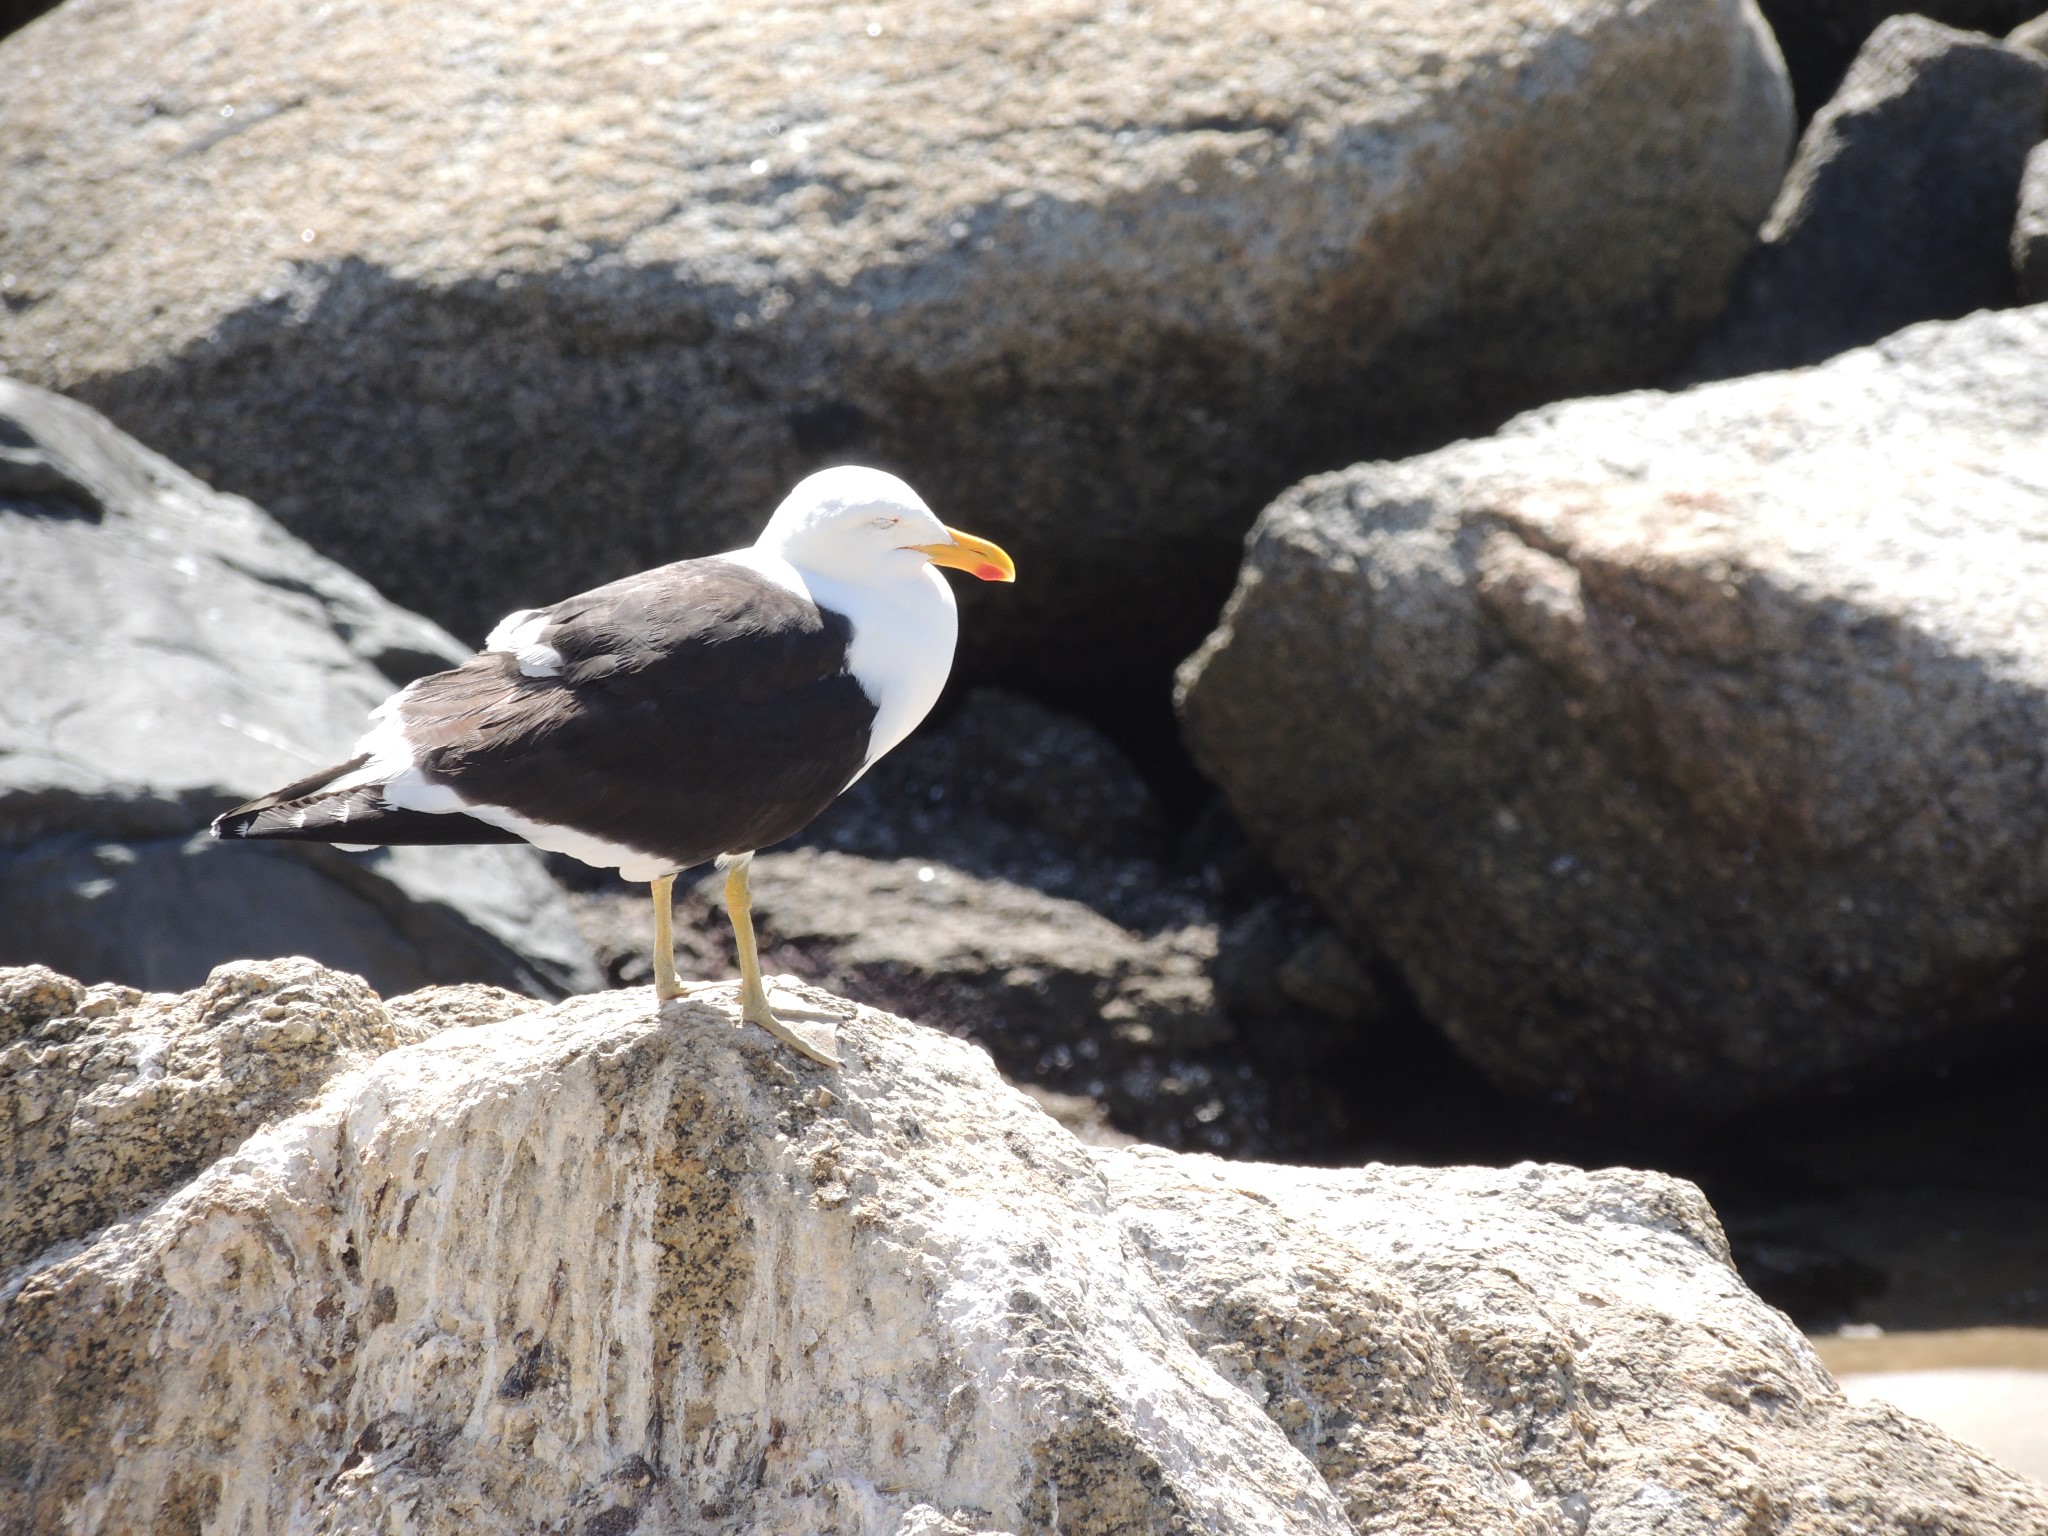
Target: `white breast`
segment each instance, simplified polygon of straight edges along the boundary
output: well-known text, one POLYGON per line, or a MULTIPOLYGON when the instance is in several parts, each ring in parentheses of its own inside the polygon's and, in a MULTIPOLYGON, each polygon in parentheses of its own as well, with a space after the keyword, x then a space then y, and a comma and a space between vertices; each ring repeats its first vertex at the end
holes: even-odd
POLYGON ((908 735, 924 719, 938 699, 950 672, 959 629, 954 595, 936 568, 922 563, 909 569, 903 579, 876 585, 843 583, 805 571, 797 571, 818 607, 846 615, 854 632, 847 667, 877 709, 861 774, 908 735))

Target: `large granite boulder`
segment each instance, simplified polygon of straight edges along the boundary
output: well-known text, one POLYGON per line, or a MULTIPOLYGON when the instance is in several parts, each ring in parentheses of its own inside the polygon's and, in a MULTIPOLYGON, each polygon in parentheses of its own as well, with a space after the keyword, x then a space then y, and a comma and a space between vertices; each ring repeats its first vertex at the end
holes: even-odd
POLYGON ((474 642, 502 612, 653 563, 747 541, 800 473, 849 457, 902 471, 948 519, 1011 545, 1026 578, 968 616, 971 667, 1067 694, 1154 692, 1227 593, 1237 539, 1272 490, 1314 467, 1492 422, 1540 400, 1658 378, 1712 315, 1781 175, 1792 119, 1782 68, 1750 0, 1517 0, 1106 10, 1049 0, 990 6, 679 7, 645 0, 378 3, 320 13, 291 0, 248 0, 227 17, 204 0, 70 6, 4 44, 0 141, 37 146, 0 166, 0 367, 78 395, 213 482, 257 499, 318 548, 474 642))
MULTIPOLYGON (((729 987, 658 1010, 645 989, 510 1016, 491 998, 467 1028, 460 1007, 392 1008, 445 1027, 333 1079, 307 1109, 253 1133, 151 1207, 0 1274, 0 1518, 10 1529, 461 1532, 693 1530, 927 1536, 988 1532, 1414 1533, 1418 1536, 1689 1536, 1769 1526, 1828 1536, 1908 1527, 1979 1536, 2048 1529, 2043 1492, 1893 1409, 1846 1402, 1801 1336, 1736 1278, 1714 1215, 1694 1187, 1659 1174, 1546 1167, 1317 1171, 1219 1162, 1146 1148, 1091 1153, 1001 1080, 974 1047, 819 992, 783 987, 787 1004, 836 1037, 846 1067, 823 1073, 738 1025, 729 987)), ((332 982, 364 1029, 379 1005, 332 982)))
POLYGON ((1260 843, 1360 941, 1373 940, 1402 967, 1430 1016, 1498 1082, 1646 1113, 1719 1112, 1874 1069, 2041 1033, 2048 997, 2048 455, 2048 307, 1917 327, 1813 370, 1572 403, 1524 416, 1494 438, 1306 481, 1267 509, 1220 627, 1182 673, 1187 740, 1260 843))
POLYGON ((0 377, 0 654, 12 658, 0 707, 0 963, 43 962, 95 980, 164 988, 192 986, 227 959, 304 952, 398 990, 439 982, 486 981, 554 995, 598 984, 587 950, 539 860, 526 848, 399 849, 358 856, 310 845, 217 846, 203 831, 216 812, 340 758, 365 725, 367 711, 402 682, 467 655, 448 635, 291 538, 248 501, 214 492, 76 402, 0 377))
POLYGON ((1914 15, 1889 19, 1873 33, 1839 91, 1809 125, 1759 241, 1738 275, 1728 308, 1680 371, 1688 382, 1808 365, 1916 322, 2011 305, 2016 297, 2010 245, 2022 168, 2030 149, 2048 135, 2048 58, 1976 33, 1956 31, 1914 15))

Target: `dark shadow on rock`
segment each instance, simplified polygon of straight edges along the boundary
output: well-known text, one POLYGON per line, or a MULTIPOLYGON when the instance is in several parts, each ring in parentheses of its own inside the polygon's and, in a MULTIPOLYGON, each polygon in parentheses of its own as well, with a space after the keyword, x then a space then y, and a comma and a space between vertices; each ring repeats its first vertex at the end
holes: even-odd
POLYGON ((385 993, 442 981, 483 980, 551 996, 596 984, 596 974, 538 857, 526 849, 407 849, 368 856, 210 846, 203 830, 216 813, 340 756, 393 685, 462 659, 464 648, 434 625, 387 602, 364 582, 296 542, 245 500, 218 494, 75 401, 0 378, 0 652, 14 660, 0 691, 0 963, 50 963, 84 979, 160 988, 194 987, 221 961, 298 953, 359 972, 385 993))
POLYGON ((55 8, 59 0, 0 0, 0 38, 13 33, 38 17, 55 8))
POLYGON ((1809 126, 1758 243, 1737 276, 1727 309, 1674 376, 1682 384, 1809 365, 1921 321, 1952 318, 2017 302, 2011 242, 2023 164, 2029 150, 2048 133, 2048 59, 1977 34, 1950 30, 1914 15, 1889 20, 1872 35, 1838 92, 1809 126))
POLYGON ((1184 675, 1189 738, 1263 850, 1307 887, 1353 943, 1391 957, 1430 1016, 1495 1083, 1538 1100, 1554 1094, 1654 1129, 1923 1075, 1932 1065, 2006 1053, 2048 1029, 2048 808, 2040 793, 2048 704, 2029 655, 2031 481, 1998 470, 2038 414, 2038 312, 1923 328, 1840 370, 1689 393, 1577 403, 1494 440, 1397 466, 1361 466, 1291 492, 1265 520, 1226 624, 1184 675), (1890 472, 1868 448, 1861 491, 1839 457, 1809 468, 1780 451, 1762 480, 1729 448, 1740 489, 1717 495, 1708 461, 1675 456, 1765 426, 1785 443, 1795 401, 1866 436, 1896 414, 1944 411, 1942 433, 1912 439, 1942 497, 1914 503, 1912 534, 1859 542, 1860 518, 1889 518, 1890 472), (1572 455, 1627 429, 1635 452, 1691 464, 1676 484, 1604 478, 1572 455))
MULTIPOLYGON (((1335 723, 1300 773, 1340 760, 1372 816, 1305 870, 1309 886, 1357 937, 1368 931, 1400 962, 1430 1011, 1487 1074, 1514 1092, 1584 1102, 1608 1121, 1676 1134, 1763 1100, 1800 1114, 1805 1102, 1916 1079, 1936 1066, 2007 1054, 2048 1031, 2048 917, 2021 867, 2048 827, 1979 823, 1992 782, 2011 780, 2008 814, 2028 803, 2018 786, 2040 767, 1991 745, 2032 720, 2048 740, 2048 702, 2014 697, 2012 678, 1885 615, 1745 577, 1744 605, 1770 633, 1803 636, 1805 692, 1849 699, 1872 669, 1915 682, 1897 706, 1915 713, 1930 750, 1863 765, 1853 789, 1826 759, 1864 754, 1849 724, 1808 726, 1746 748, 1747 785, 1711 782, 1709 762, 1675 759, 1676 742, 1667 702, 1699 693, 1698 660, 1658 614, 1628 596, 1623 572, 1588 573, 1610 611, 1593 608, 1594 641, 1635 684, 1602 700, 1546 676, 1542 660, 1504 650, 1474 672, 1441 719, 1462 722, 1435 735, 1327 705, 1319 714, 1335 723), (1400 898, 1343 870, 1400 868, 1400 898), (1925 867, 1915 851, 1928 824, 1939 824, 1942 855, 1925 867), (1831 777, 1833 801, 1818 804, 1802 781, 1809 772, 1831 777), (1550 768, 1524 774, 1532 754, 1550 768)), ((1719 721, 1764 720, 1781 704, 1788 682, 1767 665, 1722 673, 1719 721)), ((1276 749, 1256 733, 1234 749, 1243 755, 1276 749)), ((1294 851, 1317 834, 1301 828, 1288 839, 1294 851)))
POLYGON ((536 869, 527 891, 491 850, 438 851, 423 861, 417 849, 351 855, 320 845, 277 843, 224 846, 201 834, 127 841, 73 834, 0 851, 0 965, 44 964, 87 982, 114 980, 151 991, 180 991, 201 985, 215 966, 251 956, 316 955, 327 965, 359 975, 387 997, 431 985, 477 981, 541 996, 560 996, 581 981, 580 955, 551 954, 548 931, 520 932, 522 917, 553 897, 536 869), (489 930, 492 922, 525 940, 521 948, 501 940, 489 930), (479 921, 478 901, 494 899, 501 910, 479 921), (459 886, 467 911, 440 898, 459 886), (462 867, 480 852, 483 868, 462 867))
MULTIPOLYGON (((765 965, 983 1044, 1011 1078, 1097 1103, 1116 1130, 1169 1146, 1327 1162, 1344 1161, 1361 1128, 1351 1100, 1376 1079, 1365 1058, 1382 1030, 1426 1031, 1400 996, 1376 985, 1305 900, 1261 864, 1219 808, 1176 836, 1135 768, 1096 730, 1015 694, 972 689, 853 787, 788 849, 762 855, 753 881, 765 965)), ((575 887, 585 931, 614 985, 645 983, 650 918, 644 890, 555 864, 575 887)), ((678 968, 686 976, 730 976, 735 963, 716 874, 678 892, 678 968)))
POLYGON ((2048 141, 2029 152, 2021 183, 2018 209, 2013 228, 2010 249, 2016 286, 2021 302, 2030 304, 2048 302, 2048 141))
POLYGON ((1884 20, 1893 15, 1916 14, 1954 28, 2001 36, 2040 13, 2038 0, 1888 0, 1758 0, 1775 36, 1789 72, 1800 122, 1809 121, 1834 94, 1862 45, 1884 20))

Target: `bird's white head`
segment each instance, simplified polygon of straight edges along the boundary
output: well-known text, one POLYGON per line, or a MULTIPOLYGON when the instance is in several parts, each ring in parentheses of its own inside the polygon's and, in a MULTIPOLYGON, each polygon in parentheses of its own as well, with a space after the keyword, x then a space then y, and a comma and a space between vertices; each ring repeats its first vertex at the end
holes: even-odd
POLYGON ((965 570, 986 581, 1014 581, 1014 562, 994 543, 945 527, 906 482, 884 471, 858 466, 842 466, 817 472, 798 483, 776 510, 755 545, 803 570, 847 580, 872 581, 912 575, 933 563, 965 570))

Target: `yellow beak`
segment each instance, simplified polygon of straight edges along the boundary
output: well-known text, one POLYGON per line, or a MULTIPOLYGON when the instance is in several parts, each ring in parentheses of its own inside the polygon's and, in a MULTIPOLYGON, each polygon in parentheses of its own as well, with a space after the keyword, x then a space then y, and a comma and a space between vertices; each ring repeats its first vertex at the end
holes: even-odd
POLYGON ((994 543, 948 527, 953 543, 906 546, 927 555, 934 564, 963 570, 984 581, 1015 582, 1015 566, 1010 556, 994 543))

